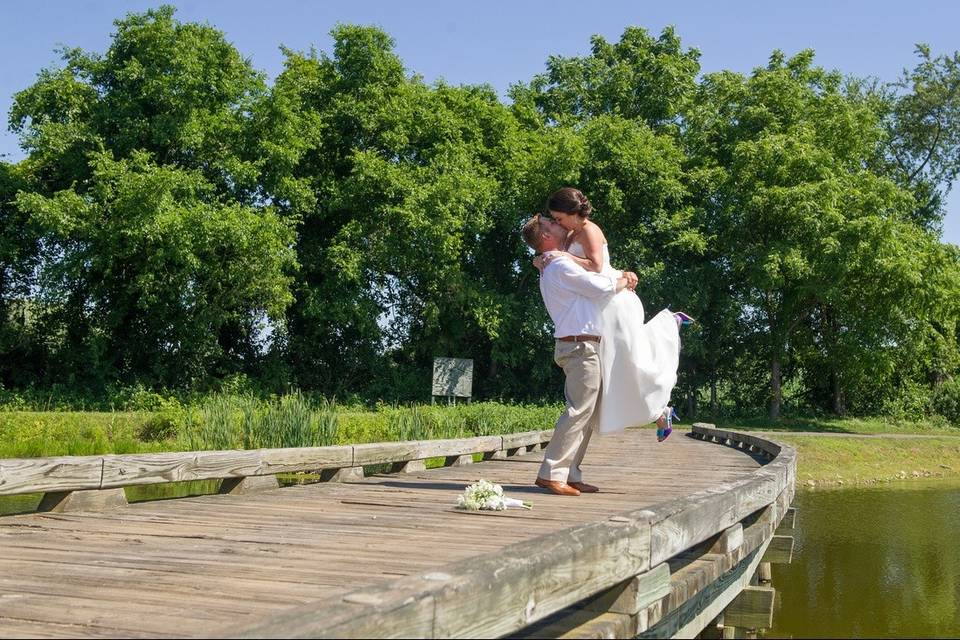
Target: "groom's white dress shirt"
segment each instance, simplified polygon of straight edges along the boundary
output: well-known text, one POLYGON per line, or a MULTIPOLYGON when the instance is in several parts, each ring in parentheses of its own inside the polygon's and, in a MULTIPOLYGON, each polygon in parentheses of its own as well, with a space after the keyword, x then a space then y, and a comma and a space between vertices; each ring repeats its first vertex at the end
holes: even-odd
POLYGON ((586 270, 566 257, 560 257, 551 261, 545 268, 539 282, 541 294, 548 312, 555 325, 554 337, 560 337, 582 335, 601 335, 602 324, 600 308, 596 300, 611 295, 616 292, 616 280, 620 275, 594 273, 586 270))

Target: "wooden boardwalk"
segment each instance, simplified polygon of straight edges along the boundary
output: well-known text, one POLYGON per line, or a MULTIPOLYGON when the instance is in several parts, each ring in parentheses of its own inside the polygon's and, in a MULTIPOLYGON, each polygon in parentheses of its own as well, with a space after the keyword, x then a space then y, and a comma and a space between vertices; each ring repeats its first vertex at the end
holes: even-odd
POLYGON ((601 487, 602 493, 577 497, 556 497, 532 486, 542 453, 407 474, 380 474, 355 483, 324 483, 289 487, 252 495, 217 495, 134 504, 112 512, 42 513, 0 518, 0 637, 217 637, 257 623, 280 611, 408 576, 438 570, 451 563, 475 557, 496 555, 503 547, 685 496, 748 476, 764 462, 759 456, 676 434, 660 445, 650 430, 632 430, 618 436, 596 437, 584 462, 584 479, 601 487), (503 485, 507 495, 534 501, 533 511, 466 513, 452 509, 458 492, 481 477, 503 485))

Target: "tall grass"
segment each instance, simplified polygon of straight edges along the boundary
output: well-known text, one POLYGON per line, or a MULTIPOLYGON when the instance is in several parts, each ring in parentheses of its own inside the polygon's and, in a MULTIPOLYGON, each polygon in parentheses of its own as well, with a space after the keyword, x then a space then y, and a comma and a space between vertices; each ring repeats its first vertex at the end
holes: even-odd
POLYGON ((337 444, 338 420, 335 404, 325 400, 318 404, 311 403, 302 393, 296 392, 276 399, 260 400, 251 395, 216 394, 207 398, 199 408, 200 420, 187 420, 181 438, 189 450, 220 449, 247 449, 322 446, 337 444))
POLYGON ((551 428, 562 408, 558 405, 510 405, 493 402, 479 402, 468 405, 440 406, 423 405, 397 406, 382 405, 372 410, 344 407, 322 398, 315 400, 298 392, 265 400, 250 394, 211 394, 188 406, 171 401, 154 411, 122 412, 56 412, 0 411, 0 457, 27 457, 175 451, 299 447, 405 440, 471 437, 551 428))
POLYGON ((321 401, 314 414, 316 438, 320 444, 317 446, 327 446, 337 444, 340 427, 338 408, 335 400, 328 400, 324 397, 321 401))
POLYGON ((386 417, 387 431, 378 433, 381 440, 415 440, 445 438, 458 438, 485 435, 494 435, 517 432, 548 429, 552 427, 562 408, 558 405, 510 405, 492 402, 481 402, 465 405, 443 406, 415 405, 380 410, 386 417))
POLYGON ((64 456, 132 453, 165 450, 164 446, 157 443, 144 441, 141 437, 141 430, 148 418, 134 412, 35 412, 9 411, 0 413, 0 457, 12 458, 19 457, 64 456))

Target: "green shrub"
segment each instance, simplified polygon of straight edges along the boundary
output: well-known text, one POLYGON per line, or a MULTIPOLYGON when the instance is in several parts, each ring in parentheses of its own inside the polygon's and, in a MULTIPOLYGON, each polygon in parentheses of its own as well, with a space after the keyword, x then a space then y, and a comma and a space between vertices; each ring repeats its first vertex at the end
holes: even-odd
POLYGON ((956 426, 960 426, 960 378, 953 378, 939 386, 935 391, 932 398, 932 404, 934 411, 945 418, 956 426))
POLYGON ((157 411, 176 406, 181 406, 179 402, 175 399, 147 389, 140 385, 124 388, 115 393, 112 399, 121 408, 127 411, 157 411))
POLYGON ((898 392, 884 401, 881 410, 881 414, 904 420, 919 420, 931 414, 931 391, 928 387, 912 382, 907 382, 898 392))
POLYGON ((146 417, 140 429, 138 436, 140 440, 147 442, 159 442, 175 438, 180 431, 184 429, 185 412, 164 411, 150 414, 146 417))
POLYGON ((142 442, 140 437, 143 427, 144 415, 127 412, 19 412, 0 412, 0 457, 37 457, 73 455, 119 454, 161 450, 167 448, 159 444, 142 442))
POLYGON ((392 432, 387 412, 382 409, 378 411, 340 411, 337 415, 339 423, 338 444, 344 444, 379 442, 400 439, 392 432))

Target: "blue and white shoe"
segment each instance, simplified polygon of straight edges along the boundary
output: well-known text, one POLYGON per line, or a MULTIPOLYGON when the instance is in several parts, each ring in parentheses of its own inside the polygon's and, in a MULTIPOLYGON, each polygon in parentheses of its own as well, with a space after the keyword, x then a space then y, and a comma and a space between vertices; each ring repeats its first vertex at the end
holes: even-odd
POLYGON ((669 437, 672 432, 672 424, 674 419, 679 421, 679 417, 672 406, 667 406, 663 412, 663 416, 665 420, 665 427, 658 427, 657 432, 657 441, 662 442, 669 437))
POLYGON ((673 312, 673 314, 678 323, 678 326, 688 326, 696 322, 694 319, 684 312, 680 311, 681 312, 673 312))

